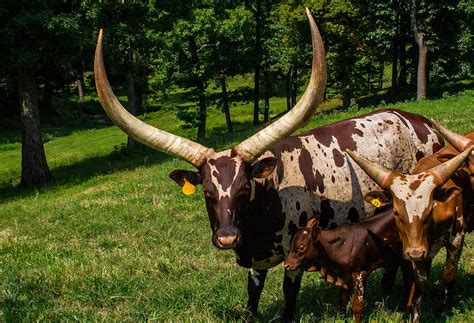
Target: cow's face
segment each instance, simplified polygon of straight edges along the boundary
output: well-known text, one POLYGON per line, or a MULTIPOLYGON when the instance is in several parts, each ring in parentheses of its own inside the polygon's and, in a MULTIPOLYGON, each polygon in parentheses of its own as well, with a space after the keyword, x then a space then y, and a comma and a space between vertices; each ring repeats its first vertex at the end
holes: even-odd
POLYGON ((321 233, 321 228, 317 227, 319 219, 312 218, 308 222, 307 227, 298 229, 293 238, 290 245, 290 249, 284 264, 285 267, 289 272, 297 269, 303 269, 309 271, 315 271, 319 269, 316 264, 316 262, 319 257, 319 252, 315 245, 315 243, 321 233))
POLYGON ((427 173, 423 173, 415 175, 406 175, 393 173, 392 184, 383 192, 370 192, 365 197, 366 201, 373 203, 376 198, 382 205, 390 203, 393 203, 396 225, 403 244, 403 254, 405 259, 414 261, 423 259, 427 257, 429 251, 428 238, 430 233, 433 229, 433 208, 438 205, 444 205, 461 192, 453 187, 447 189, 439 186, 434 175, 427 173))
POLYGON ((228 150, 211 155, 197 172, 178 170, 173 171, 170 176, 175 182, 182 186, 187 181, 193 185, 202 184, 205 198, 206 207, 208 214, 212 231, 212 242, 218 248, 222 249, 233 248, 237 246, 241 239, 240 227, 241 219, 250 203, 251 191, 250 181, 255 178, 262 178, 266 177, 272 173, 276 165, 277 159, 272 157, 266 158, 258 161, 252 164, 246 162, 232 150, 228 150))

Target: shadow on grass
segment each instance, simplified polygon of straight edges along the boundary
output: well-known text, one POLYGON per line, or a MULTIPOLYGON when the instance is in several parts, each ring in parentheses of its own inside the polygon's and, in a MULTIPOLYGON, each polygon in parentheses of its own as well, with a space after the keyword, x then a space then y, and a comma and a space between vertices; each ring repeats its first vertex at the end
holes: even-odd
MULTIPOLYGON (((158 164, 175 157, 160 152, 139 144, 135 147, 129 148, 124 144, 108 155, 88 158, 72 164, 51 169, 54 179, 50 184, 43 188, 24 188, 8 184, 3 184, 0 188, 0 203, 15 199, 33 196, 46 192, 55 190, 66 186, 79 184, 99 175, 103 175, 125 170, 131 170, 137 167, 158 164)), ((218 151, 236 142, 243 140, 255 132, 257 129, 252 127, 250 123, 236 123, 236 128, 247 130, 241 132, 237 131, 230 133, 226 132, 225 127, 220 128, 218 127, 210 131, 210 135, 203 143, 206 147, 211 147, 218 151)))
MULTIPOLYGON (((472 305, 472 297, 474 289, 474 275, 461 270, 459 271, 451 304, 450 313, 443 318, 440 314, 440 307, 444 292, 443 284, 441 279, 444 266, 443 262, 433 265, 429 280, 429 286, 425 295, 422 319, 427 322, 448 322, 453 312, 459 315, 470 313, 472 305)), ((310 282, 301 289, 298 299, 296 313, 296 321, 303 321, 314 320, 319 322, 324 321, 353 321, 349 303, 347 315, 344 316, 338 313, 338 306, 339 288, 331 286, 320 280, 320 274, 305 273, 305 277, 310 275, 310 282)), ((380 284, 383 274, 382 269, 371 274, 366 288, 365 299, 365 308, 363 314, 363 321, 390 321, 390 315, 400 318, 404 321, 409 321, 410 313, 406 306, 406 299, 400 273, 391 291, 385 292, 381 289, 380 284)), ((283 292, 280 298, 264 311, 259 313, 252 321, 261 322, 275 321, 280 323, 284 307, 283 292)), ((230 309, 224 313, 220 312, 215 314, 222 315, 222 319, 240 321, 247 318, 243 310, 230 309)))
POLYGON ((56 190, 64 186, 75 185, 79 184, 99 175, 105 175, 120 171, 133 169, 137 167, 150 165, 160 163, 171 158, 170 156, 143 146, 132 148, 128 148, 124 146, 105 156, 92 157, 70 165, 57 167, 51 170, 54 178, 50 184, 43 188, 33 189, 35 188, 26 188, 10 185, 0 186, 0 203, 14 199, 27 197, 50 191, 56 190))
MULTIPOLYGON (((387 88, 380 92, 372 95, 356 99, 356 102, 359 107, 375 106, 395 103, 409 100, 412 101, 416 99, 416 86, 410 84, 399 88, 395 92, 390 89, 392 88, 387 88)), ((428 91, 428 99, 439 99, 448 96, 456 95, 467 90, 474 90, 474 81, 452 81, 454 82, 441 83, 436 83, 431 85, 428 91)))

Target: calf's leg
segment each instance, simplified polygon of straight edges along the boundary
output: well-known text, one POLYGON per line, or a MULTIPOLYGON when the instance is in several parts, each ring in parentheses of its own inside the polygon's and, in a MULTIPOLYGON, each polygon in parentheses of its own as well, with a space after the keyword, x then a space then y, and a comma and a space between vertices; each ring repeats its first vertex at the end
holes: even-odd
POLYGON ((345 315, 346 313, 347 305, 349 301, 352 289, 346 289, 341 287, 340 289, 339 300, 339 312, 341 315, 345 315))
POLYGON ((291 272, 285 270, 285 274, 284 279, 283 288, 285 299, 285 306, 283 318, 284 322, 289 322, 294 320, 294 314, 296 305, 296 301, 298 293, 300 288, 303 272, 299 270, 291 272))
POLYGON ((248 297, 247 310, 251 312, 252 315, 256 315, 260 298, 264 285, 268 270, 260 270, 250 269, 248 276, 248 285, 247 283, 248 297))
POLYGON ((362 313, 364 308, 364 291, 367 280, 369 273, 364 271, 360 272, 354 272, 352 275, 353 293, 352 306, 352 310, 354 317, 355 322, 357 323, 361 322, 362 313))

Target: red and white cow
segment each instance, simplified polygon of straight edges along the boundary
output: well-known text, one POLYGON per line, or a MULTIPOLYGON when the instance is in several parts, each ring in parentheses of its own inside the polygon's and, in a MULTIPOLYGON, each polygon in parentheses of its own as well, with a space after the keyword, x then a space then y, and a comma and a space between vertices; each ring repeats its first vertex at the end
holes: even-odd
POLYGON ((367 201, 379 205, 393 204, 398 231, 403 244, 403 254, 406 259, 412 261, 415 270, 416 292, 412 320, 419 321, 422 305, 422 297, 426 288, 428 272, 431 265, 431 261, 443 245, 447 249, 447 257, 443 277, 445 284, 445 295, 443 303, 443 312, 446 310, 456 277, 458 263, 461 253, 466 229, 463 213, 463 204, 462 187, 458 187, 451 178, 471 153, 472 147, 455 157, 443 163, 438 162, 438 158, 443 152, 444 148, 433 155, 420 160, 413 171, 413 175, 408 175, 385 168, 349 150, 347 152, 352 158, 384 191, 375 191, 368 193, 365 197, 367 201))

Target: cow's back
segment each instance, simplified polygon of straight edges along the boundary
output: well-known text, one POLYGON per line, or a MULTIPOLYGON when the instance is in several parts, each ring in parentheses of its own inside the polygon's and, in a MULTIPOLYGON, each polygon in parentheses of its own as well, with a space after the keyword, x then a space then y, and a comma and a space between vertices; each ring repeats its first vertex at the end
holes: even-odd
POLYGON ((342 223, 354 223, 374 213, 375 208, 363 201, 364 194, 378 187, 353 161, 348 159, 345 150, 351 149, 384 166, 405 173, 410 172, 418 160, 441 148, 443 144, 442 138, 431 129, 431 123, 424 117, 396 110, 381 110, 359 117, 349 119, 311 130, 284 140, 259 158, 276 156, 279 160, 275 170, 269 178, 252 181, 252 197, 248 216, 243 222, 243 244, 236 250, 239 264, 246 267, 263 268, 270 268, 281 262, 288 251, 291 238, 298 227, 306 225, 307 220, 316 213, 321 215, 320 225, 324 228, 330 228, 342 223))
POLYGON ((303 225, 310 216, 316 213, 322 214, 320 224, 323 228, 330 228, 342 223, 353 223, 374 213, 375 208, 364 201, 364 195, 378 187, 356 163, 346 157, 345 149, 351 149, 384 166, 408 174, 420 159, 440 149, 444 141, 431 127, 430 121, 423 117, 398 110, 382 110, 356 118, 352 118, 319 128, 288 138, 276 146, 272 152, 280 161, 272 179, 276 186, 281 203, 282 212, 285 217, 285 225, 280 232, 283 248, 286 252, 291 236, 291 228, 303 225))

